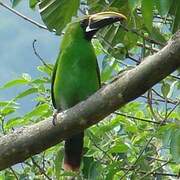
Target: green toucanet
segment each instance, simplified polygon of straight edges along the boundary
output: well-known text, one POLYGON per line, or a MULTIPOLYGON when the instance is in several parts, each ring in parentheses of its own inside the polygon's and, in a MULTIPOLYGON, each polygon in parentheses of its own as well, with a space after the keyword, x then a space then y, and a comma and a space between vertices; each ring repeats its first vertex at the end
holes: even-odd
MULTIPOLYGON (((112 12, 103 12, 84 17, 82 19, 69 24, 68 25, 63 38, 61 46, 61 50, 58 57, 53 71, 52 80, 51 92, 53 105, 57 111, 65 110, 73 106, 79 102, 86 99, 100 88, 100 77, 98 65, 95 53, 92 45, 91 40, 93 36, 99 29, 118 21, 126 19, 124 15, 118 13, 112 12)), ((64 169, 67 170, 71 170, 75 171, 79 169, 81 160, 83 145, 83 140, 84 132, 81 132, 65 140, 65 146, 64 169)))

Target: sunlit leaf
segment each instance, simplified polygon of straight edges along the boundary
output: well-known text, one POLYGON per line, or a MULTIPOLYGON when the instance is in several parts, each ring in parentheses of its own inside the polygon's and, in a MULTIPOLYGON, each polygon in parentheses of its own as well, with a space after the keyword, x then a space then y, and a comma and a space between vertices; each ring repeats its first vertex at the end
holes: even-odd
POLYGON ((29 0, 29 7, 33 9, 34 9, 38 2, 38 0, 29 0))
POLYGON ((0 101, 0 106, 5 106, 10 105, 15 106, 19 105, 15 102, 13 101, 0 101))
POLYGON ((38 66, 37 68, 38 70, 47 74, 48 74, 50 77, 53 69, 54 68, 50 65, 46 66, 38 66))
POLYGON ((7 130, 15 127, 22 126, 28 124, 29 121, 24 119, 21 117, 17 117, 13 118, 9 120, 8 121, 5 125, 5 129, 7 129, 7 130))
POLYGON ((155 1, 154 1, 157 8, 161 16, 164 16, 168 14, 170 7, 173 1, 174 0, 157 0, 155 1))
POLYGON ((108 152, 113 153, 120 153, 127 152, 128 148, 128 146, 127 145, 123 143, 123 141, 118 139, 112 147, 110 148, 108 152))
POLYGON ((28 89, 20 93, 16 96, 16 99, 19 99, 34 93, 38 92, 38 89, 36 88, 32 88, 28 89))
POLYGON ((175 81, 170 85, 170 90, 168 94, 167 95, 168 98, 171 98, 172 97, 174 92, 175 92, 176 88, 175 87, 178 83, 179 82, 175 81))
POLYGON ((40 4, 39 5, 41 16, 44 22, 50 31, 56 30, 56 34, 60 35, 62 31, 69 22, 70 22, 72 17, 75 16, 76 16, 78 8, 79 8, 80 2, 79 0, 68 0, 70 1, 64 0, 40 0, 40 4))
POLYGON ((163 83, 161 87, 161 91, 164 97, 168 97, 167 96, 170 90, 170 85, 167 83, 163 83))
POLYGON ((41 104, 43 105, 39 105, 32 110, 32 111, 25 115, 25 118, 31 118, 36 116, 40 116, 44 114, 45 112, 46 114, 49 109, 49 105, 47 104, 41 104))
POLYGON ((19 85, 23 85, 29 83, 29 81, 25 79, 17 79, 10 81, 1 87, 0 89, 4 89, 19 85))
POLYGON ((144 23, 146 27, 150 32, 152 31, 152 27, 153 13, 153 1, 151 0, 142 0, 142 14, 144 21, 144 23))
POLYGON ((171 153, 173 158, 176 163, 180 163, 180 129, 178 129, 174 131, 171 139, 170 148, 171 153))
POLYGON ((4 116, 10 115, 11 114, 15 112, 18 107, 16 106, 8 106, 6 107, 1 110, 1 114, 4 116))

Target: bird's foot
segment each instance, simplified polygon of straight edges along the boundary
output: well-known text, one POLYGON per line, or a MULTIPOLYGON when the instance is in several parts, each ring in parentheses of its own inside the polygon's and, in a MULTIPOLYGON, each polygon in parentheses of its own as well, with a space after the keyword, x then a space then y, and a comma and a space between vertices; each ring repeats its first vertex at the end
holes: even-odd
POLYGON ((55 127, 57 119, 57 114, 60 112, 58 110, 54 110, 53 114, 53 118, 52 123, 55 127))

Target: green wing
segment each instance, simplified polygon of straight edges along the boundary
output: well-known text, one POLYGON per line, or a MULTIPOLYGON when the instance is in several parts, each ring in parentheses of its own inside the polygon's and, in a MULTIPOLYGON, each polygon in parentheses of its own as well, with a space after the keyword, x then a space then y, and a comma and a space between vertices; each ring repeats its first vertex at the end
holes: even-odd
MULTIPOLYGON (((58 64, 60 60, 60 56, 59 54, 57 61, 56 59, 56 63, 55 63, 52 75, 52 79, 51 82, 52 80, 51 85, 51 95, 52 103, 55 109, 59 109, 58 108, 56 104, 54 93, 54 86, 56 74, 58 64)), ((100 73, 97 60, 96 59, 96 64, 97 64, 96 68, 99 85, 99 89, 101 86, 101 84, 100 73)))
POLYGON ((60 55, 59 57, 58 55, 58 59, 57 59, 53 69, 51 83, 51 95, 52 103, 55 109, 57 109, 57 108, 54 96, 54 85, 56 74, 58 64, 59 60, 60 55))

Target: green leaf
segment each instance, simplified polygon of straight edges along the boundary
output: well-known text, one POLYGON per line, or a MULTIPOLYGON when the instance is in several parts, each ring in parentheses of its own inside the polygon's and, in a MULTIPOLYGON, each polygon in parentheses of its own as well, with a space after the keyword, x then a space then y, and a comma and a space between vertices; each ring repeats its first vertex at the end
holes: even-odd
POLYGON ((110 79, 111 76, 114 70, 116 65, 117 65, 117 62, 114 60, 111 64, 109 63, 107 58, 106 58, 103 60, 104 66, 101 73, 101 78, 102 82, 104 82, 110 79))
POLYGON ((22 76, 22 78, 30 82, 32 78, 31 77, 28 73, 23 73, 22 76))
POLYGON ((47 78, 41 78, 43 79, 38 79, 32 80, 32 83, 38 85, 38 84, 42 84, 50 82, 51 80, 47 78))
POLYGON ((135 10, 134 9, 138 6, 139 0, 128 0, 128 4, 131 11, 131 12, 135 10))
POLYGON ((108 133, 108 131, 110 131, 114 129, 115 127, 120 126, 121 118, 120 118, 116 116, 114 119, 110 119, 112 120, 108 123, 100 127, 98 127, 98 130, 96 134, 101 135, 105 134, 103 133, 108 133))
POLYGON ((1 87, 0 89, 4 89, 19 85, 23 85, 28 83, 30 82, 25 79, 16 79, 11 81, 10 81, 1 87))
POLYGON ((12 0, 12 6, 13 8, 17 6, 22 0, 12 0))
POLYGON ((138 130, 136 126, 137 125, 133 123, 131 124, 127 124, 125 125, 125 129, 127 132, 136 133, 138 132, 138 130))
POLYGON ((2 107, 7 105, 11 105, 15 106, 19 105, 15 102, 11 101, 0 101, 0 106, 2 106, 2 107))
POLYGON ((173 29, 172 30, 174 34, 180 27, 180 1, 176 1, 175 5, 176 3, 175 12, 175 18, 173 24, 173 29))
POLYGON ((109 151, 111 153, 122 153, 127 152, 128 148, 128 146, 121 141, 118 141, 114 144, 116 145, 113 145, 109 151))
POLYGON ((180 128, 178 129, 176 129, 173 133, 171 140, 170 147, 170 151, 173 159, 176 163, 180 163, 180 128))
POLYGON ((38 66, 37 69, 41 72, 45 73, 50 76, 51 76, 52 71, 53 67, 52 66, 48 64, 48 67, 43 65, 44 66, 38 66))
POLYGON ((151 35, 152 38, 162 43, 166 43, 166 41, 165 37, 164 37, 162 32, 159 31, 161 30, 157 27, 153 27, 151 35))
POLYGON ((170 90, 168 94, 167 95, 168 98, 171 98, 172 97, 174 92, 175 92, 176 88, 175 87, 178 83, 178 81, 174 81, 170 86, 170 90))
POLYGON ((13 118, 9 120, 8 121, 5 126, 5 129, 10 129, 14 127, 25 125, 30 121, 28 121, 20 117, 15 117, 17 118, 13 118))
POLYGON ((162 139, 163 146, 166 148, 168 148, 170 145, 172 134, 174 127, 172 124, 167 124, 169 125, 165 125, 163 128, 162 126, 159 132, 163 135, 161 135, 162 139))
POLYGON ((4 108, 1 110, 1 112, 2 116, 6 116, 11 114, 15 112, 18 107, 16 106, 11 107, 13 106, 8 106, 4 108))
POLYGON ((63 157, 63 150, 61 149, 57 151, 56 154, 55 161, 54 159, 55 169, 56 179, 59 179, 60 177, 60 170, 62 165, 63 157))
POLYGON ((117 174, 115 173, 119 171, 118 168, 120 164, 119 162, 117 163, 118 162, 114 162, 108 166, 108 173, 105 179, 106 180, 113 180, 114 179, 114 175, 117 174))
POLYGON ((82 168, 83 176, 86 178, 88 178, 89 173, 91 166, 91 165, 94 161, 94 159, 91 155, 91 157, 88 157, 84 156, 83 159, 83 170, 82 168))
POLYGON ((171 0, 156 0, 155 2, 154 0, 157 9, 158 9, 159 12, 161 16, 166 16, 168 13, 170 8, 173 1, 171 0))
MULTIPOLYGON (((114 57, 119 60, 125 58, 128 49, 131 49, 136 46, 138 39, 140 40, 140 37, 138 36, 134 33, 130 31, 126 31, 120 26, 117 25, 119 24, 115 24, 108 27, 101 29, 98 35, 100 34, 100 38, 99 39, 104 49, 106 49, 106 51, 114 57)), ((124 25, 133 31, 135 29, 141 29, 143 24, 142 17, 138 16, 138 15, 135 10, 132 14, 128 16, 128 19, 125 23, 124 21, 124 25)))
POLYGON ((95 50, 96 56, 101 55, 99 54, 103 54, 103 48, 99 40, 97 39, 93 39, 92 42, 93 46, 95 50))
POLYGON ((168 97, 167 96, 170 90, 170 85, 167 83, 163 82, 162 86, 161 87, 161 91, 164 97, 168 97))
POLYGON ((30 8, 34 9, 36 5, 38 2, 38 0, 29 0, 29 4, 30 8))
POLYGON ((107 1, 103 0, 87 0, 87 3, 90 9, 89 10, 90 14, 95 13, 93 12, 98 12, 102 11, 102 10, 106 5, 107 7, 107 3, 108 5, 111 4, 107 1))
POLYGON ((100 167, 101 169, 101 165, 100 162, 96 161, 98 162, 94 161, 96 162, 91 163, 91 167, 90 167, 88 175, 88 179, 92 179, 92 180, 97 178, 98 176, 101 180, 100 176, 101 178, 100 171, 101 173, 100 167))
POLYGON ((34 93, 38 92, 38 89, 36 88, 32 88, 28 89, 20 93, 16 96, 16 99, 19 99, 34 93))
POLYGON ((61 35, 62 30, 64 29, 67 24, 68 23, 70 22, 72 17, 77 15, 77 11, 79 7, 80 3, 80 0, 47 0, 41 0, 39 6, 42 19, 50 31, 56 30, 56 34, 61 35))
POLYGON ((118 59, 122 59, 120 58, 124 56, 124 43, 123 45, 124 40, 125 32, 121 30, 123 29, 119 27, 121 26, 116 26, 112 25, 108 27, 100 30, 98 33, 98 36, 100 33, 100 41, 104 49, 106 49, 110 55, 111 54, 114 58, 115 57, 118 59), (118 45, 120 44, 121 46, 118 45))
POLYGON ((152 31, 152 27, 153 13, 153 1, 151 0, 142 0, 142 14, 144 21, 144 23, 146 27, 150 32, 152 31))
POLYGON ((42 104, 36 107, 30 112, 27 114, 26 114, 24 118, 31 118, 37 116, 41 116, 46 113, 49 109, 49 105, 47 104, 42 104))

